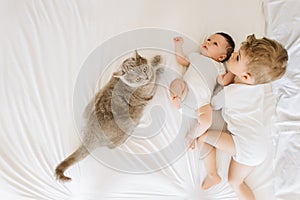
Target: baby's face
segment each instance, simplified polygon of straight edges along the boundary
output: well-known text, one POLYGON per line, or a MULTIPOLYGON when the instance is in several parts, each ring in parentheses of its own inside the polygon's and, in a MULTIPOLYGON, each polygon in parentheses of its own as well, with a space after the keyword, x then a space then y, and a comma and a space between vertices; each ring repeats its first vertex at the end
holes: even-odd
POLYGON ((217 34, 214 34, 205 40, 201 46, 201 52, 203 55, 211 58, 218 62, 220 62, 226 58, 226 51, 228 47, 228 43, 225 38, 221 35, 217 34))

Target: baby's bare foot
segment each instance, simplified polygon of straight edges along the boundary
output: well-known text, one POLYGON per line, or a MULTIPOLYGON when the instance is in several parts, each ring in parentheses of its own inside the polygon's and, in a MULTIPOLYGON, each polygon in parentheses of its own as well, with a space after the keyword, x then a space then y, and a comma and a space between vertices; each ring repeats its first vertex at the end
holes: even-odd
POLYGON ((206 190, 217 184, 221 182, 222 179, 221 178, 218 174, 214 174, 216 175, 207 175, 202 184, 202 189, 206 190))

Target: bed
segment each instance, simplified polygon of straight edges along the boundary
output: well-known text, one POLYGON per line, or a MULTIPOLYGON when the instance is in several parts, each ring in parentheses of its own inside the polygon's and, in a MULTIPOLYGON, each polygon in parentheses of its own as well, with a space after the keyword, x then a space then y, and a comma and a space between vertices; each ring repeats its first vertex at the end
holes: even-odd
POLYGON ((208 190, 201 190, 200 184, 206 174, 197 150, 187 150, 182 147, 182 139, 175 134, 183 132, 191 125, 171 107, 165 85, 173 78, 183 72, 174 59, 172 38, 178 34, 186 38, 185 49, 187 53, 197 51, 197 45, 210 34, 219 31, 227 32, 233 36, 238 47, 247 35, 254 33, 257 37, 266 36, 278 40, 287 48, 289 56, 289 64, 287 73, 283 78, 273 83, 273 92, 277 100, 273 126, 267 142, 269 155, 266 161, 261 165, 247 178, 247 182, 253 190, 258 200, 272 199, 287 200, 300 198, 300 135, 300 70, 299 66, 300 60, 300 3, 296 0, 286 0, 218 1, 191 0, 185 2, 177 0, 153 1, 139 0, 117 1, 91 0, 85 1, 77 0, 29 1, 3 0, 0 4, 1 37, 0 42, 1 51, 0 96, 1 113, 0 140, 0 199, 76 200, 145 199, 180 200, 184 199, 219 200, 238 199, 227 182, 228 165, 230 157, 226 154, 218 151, 218 170, 224 181, 208 190), (102 148, 66 172, 74 179, 69 183, 59 183, 54 176, 54 169, 58 163, 77 148, 81 141, 79 133, 82 109, 97 88, 104 84, 121 59, 129 55, 135 49, 140 49, 143 55, 151 56, 159 52, 164 58, 163 65, 168 69, 163 73, 170 72, 162 82, 153 100, 149 105, 139 127, 140 133, 144 131, 158 133, 146 139, 141 135, 128 141, 116 150, 102 148))

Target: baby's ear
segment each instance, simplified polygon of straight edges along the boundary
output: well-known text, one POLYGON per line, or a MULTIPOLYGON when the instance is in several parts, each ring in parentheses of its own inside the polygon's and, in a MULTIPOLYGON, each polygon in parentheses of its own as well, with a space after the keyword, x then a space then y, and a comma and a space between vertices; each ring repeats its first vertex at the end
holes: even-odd
POLYGON ((118 71, 113 73, 113 77, 119 78, 123 76, 125 73, 122 71, 118 71))
POLYGON ((226 59, 227 55, 226 54, 222 54, 224 55, 219 56, 218 61, 221 62, 226 59))

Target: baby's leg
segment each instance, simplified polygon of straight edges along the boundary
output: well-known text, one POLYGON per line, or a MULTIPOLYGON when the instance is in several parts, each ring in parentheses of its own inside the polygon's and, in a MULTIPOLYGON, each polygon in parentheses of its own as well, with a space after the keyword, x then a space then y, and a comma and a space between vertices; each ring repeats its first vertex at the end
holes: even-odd
MULTIPOLYGON (((202 183, 202 189, 206 190, 217 184, 221 182, 221 180, 222 180, 217 171, 216 162, 216 150, 213 146, 212 149, 209 153, 204 159, 204 163, 207 174, 207 175, 202 183)), ((207 143, 206 145, 208 145, 207 143)))
POLYGON ((239 199, 248 200, 255 200, 255 196, 254 196, 253 192, 249 186, 244 182, 246 177, 251 173, 254 168, 253 166, 248 166, 238 163, 232 159, 230 164, 228 180, 231 186, 236 193, 239 199))
MULTIPOLYGON (((254 194, 247 184, 244 181, 246 177, 250 174, 254 167, 250 166, 248 166, 238 163, 232 159, 230 164, 228 180, 233 189, 236 193, 239 198, 239 199, 248 200, 255 200, 254 194)), ((208 132, 201 136, 201 138, 203 141, 208 143, 214 146, 219 149, 224 151, 230 154, 230 155, 234 155, 236 154, 235 147, 231 134, 227 132, 221 132, 221 133, 217 141, 211 140, 209 139, 210 135, 210 133, 215 134, 217 132, 213 130, 209 130, 208 132)))
POLYGON ((229 132, 225 131, 213 130, 208 130, 208 131, 199 137, 198 140, 200 140, 215 147, 217 147, 216 148, 228 153, 232 156, 236 155, 235 154, 235 145, 232 136, 229 132))
MULTIPOLYGON (((202 135, 197 139, 200 149, 205 146, 210 145, 214 146, 220 149, 230 153, 231 155, 235 155, 235 150, 233 141, 231 136, 229 133, 216 130, 208 130, 207 132, 202 135)), ((204 158, 204 163, 207 173, 207 175, 204 180, 202 184, 202 188, 204 189, 208 189, 213 186, 221 182, 221 180, 222 180, 217 171, 216 164, 216 148, 213 148, 209 154, 204 158)))

